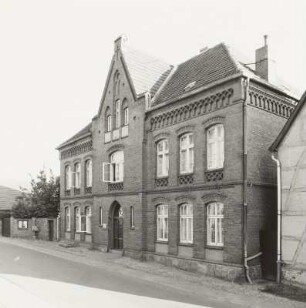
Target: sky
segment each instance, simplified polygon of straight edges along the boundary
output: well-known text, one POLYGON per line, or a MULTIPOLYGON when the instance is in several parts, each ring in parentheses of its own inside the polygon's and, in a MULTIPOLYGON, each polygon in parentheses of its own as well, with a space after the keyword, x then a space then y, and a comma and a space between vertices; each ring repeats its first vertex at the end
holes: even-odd
POLYGON ((59 157, 56 147, 88 124, 97 112, 113 51, 113 41, 123 33, 128 39, 128 44, 153 56, 159 57, 169 63, 176 65, 196 55, 203 47, 212 47, 222 41, 233 47, 254 62, 255 49, 263 45, 263 35, 267 34, 269 47, 277 64, 278 74, 301 93, 306 90, 306 20, 304 16, 306 9, 306 0, 243 0, 206 0, 149 0, 115 0, 111 1, 95 0, 0 0, 0 137, 1 143, 0 166, 0 185, 16 188, 29 186, 31 176, 36 177, 40 170, 52 170, 55 175, 59 175, 59 157))

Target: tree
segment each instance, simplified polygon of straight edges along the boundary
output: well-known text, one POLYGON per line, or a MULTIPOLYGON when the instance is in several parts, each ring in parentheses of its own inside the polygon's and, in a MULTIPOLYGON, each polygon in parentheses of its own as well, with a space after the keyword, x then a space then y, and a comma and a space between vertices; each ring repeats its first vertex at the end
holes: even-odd
POLYGON ((60 188, 59 177, 54 177, 52 170, 49 179, 44 171, 39 171, 41 172, 37 175, 37 179, 31 179, 30 183, 31 187, 30 192, 26 189, 22 188, 22 196, 16 199, 17 203, 13 208, 13 216, 17 218, 42 217, 57 217, 59 212, 60 196, 60 188))

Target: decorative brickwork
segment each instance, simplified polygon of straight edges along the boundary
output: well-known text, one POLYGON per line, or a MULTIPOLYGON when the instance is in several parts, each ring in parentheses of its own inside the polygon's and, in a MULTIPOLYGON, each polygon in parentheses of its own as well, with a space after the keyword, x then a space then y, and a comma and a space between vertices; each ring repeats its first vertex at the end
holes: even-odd
POLYGON ((156 179, 155 180, 155 186, 158 187, 164 187, 168 186, 168 178, 158 178, 156 179))
POLYGON ((65 190, 65 196, 70 196, 71 195, 71 191, 69 190, 65 190))
POLYGON ((157 129, 163 128, 198 116, 215 111, 215 110, 223 108, 230 105, 230 98, 233 94, 233 90, 234 89, 230 88, 215 94, 207 97, 198 101, 193 102, 187 105, 174 109, 170 111, 154 117, 151 120, 151 130, 153 131, 157 129))
POLYGON ((80 190, 81 192, 80 188, 74 188, 74 195, 80 195, 80 190))
POLYGON ((109 183, 108 186, 108 191, 122 191, 124 187, 122 182, 118 183, 109 183))
POLYGON ((187 175, 182 175, 178 176, 178 181, 179 185, 185 185, 192 184, 193 182, 193 174, 189 174, 187 175))
POLYGON ((253 106, 264 110, 277 115, 285 118, 289 118, 294 108, 288 101, 275 95, 272 95, 262 91, 254 87, 250 87, 249 93, 250 99, 250 100, 249 104, 253 106))
POLYGON ((74 146, 68 149, 61 152, 61 159, 63 159, 71 157, 84 153, 91 151, 92 151, 92 140, 89 141, 75 146, 74 146))
POLYGON ((218 170, 210 171, 205 172, 205 177, 208 182, 215 181, 219 181, 223 179, 223 168, 222 170, 218 170))
POLYGON ((92 192, 92 187, 85 187, 85 194, 91 194, 92 192))

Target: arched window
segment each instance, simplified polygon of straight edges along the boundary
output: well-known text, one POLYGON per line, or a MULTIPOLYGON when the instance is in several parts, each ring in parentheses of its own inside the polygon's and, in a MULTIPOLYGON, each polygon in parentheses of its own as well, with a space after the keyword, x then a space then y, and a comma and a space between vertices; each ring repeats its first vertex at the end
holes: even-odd
POLYGON ((71 166, 69 165, 68 164, 65 168, 65 190, 70 190, 71 188, 71 166))
POLYGON ((121 125, 121 101, 119 100, 118 99, 115 103, 115 128, 119 128, 121 125))
POLYGON ((85 229, 86 233, 91 233, 91 207, 89 207, 89 206, 85 208, 86 225, 86 228, 85 229))
POLYGON ((134 208, 132 205, 130 208, 130 226, 132 229, 135 225, 134 224, 134 208))
POLYGON ((86 187, 92 187, 92 161, 93 160, 90 159, 86 160, 85 165, 85 183, 86 187))
POLYGON ((180 243, 193 243, 193 207, 191 204, 185 203, 180 206, 180 243))
POLYGON ((111 112, 110 107, 107 107, 105 113, 105 128, 106 132, 110 132, 112 129, 111 112))
POLYGON ((123 110, 123 116, 124 122, 123 120, 123 125, 126 126, 129 124, 129 111, 128 107, 125 107, 123 110))
POLYGON ((81 186, 81 166, 79 162, 77 162, 74 166, 74 184, 75 188, 80 188, 81 186))
POLYGON ((208 245, 219 246, 223 246, 224 244, 223 233, 223 222, 224 216, 223 212, 224 208, 223 204, 218 202, 213 202, 207 205, 207 243, 208 245))
POLYGON ((180 141, 180 174, 191 173, 193 172, 194 166, 194 146, 193 135, 192 133, 188 133, 181 136, 180 141))
POLYGON ((162 204, 157 206, 157 240, 160 241, 167 241, 168 239, 168 205, 162 204))
POLYGON ((157 143, 157 177, 164 177, 168 176, 169 170, 169 148, 168 141, 167 139, 163 139, 157 143))
POLYGON ((118 71, 117 71, 114 76, 114 97, 117 97, 120 93, 120 75, 118 71))
POLYGON ((76 232, 81 232, 81 218, 80 207, 76 207, 75 210, 75 228, 76 232))
POLYGON ((210 170, 216 169, 223 168, 224 162, 224 128, 223 124, 216 124, 208 129, 207 132, 207 169, 210 170))
POLYGON ((111 168, 111 176, 112 182, 121 182, 123 181, 124 173, 124 156, 123 151, 117 151, 113 153, 110 158, 111 168))
POLYGON ((70 210, 70 207, 66 207, 65 210, 65 231, 70 232, 71 228, 70 210))

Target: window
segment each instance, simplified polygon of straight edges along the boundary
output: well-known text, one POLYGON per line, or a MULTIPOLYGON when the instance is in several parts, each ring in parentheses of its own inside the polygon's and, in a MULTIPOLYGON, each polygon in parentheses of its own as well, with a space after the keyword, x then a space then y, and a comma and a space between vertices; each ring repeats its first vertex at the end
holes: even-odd
POLYGON ((168 140, 164 139, 157 143, 157 177, 164 177, 168 176, 169 168, 169 151, 168 140))
POLYGON ((19 220, 18 219, 17 224, 18 229, 28 229, 28 220, 19 220))
POLYGON ((107 126, 107 132, 110 132, 111 130, 111 115, 108 115, 106 120, 107 126))
POLYGON ((157 240, 162 241, 167 241, 168 239, 168 205, 167 205, 162 204, 157 206, 157 240))
POLYGON ((101 206, 99 209, 99 225, 102 226, 103 224, 103 209, 101 206))
POLYGON ((65 168, 65 188, 66 190, 70 190, 71 188, 71 169, 70 165, 67 165, 65 168))
POLYGON ((210 170, 214 169, 223 168, 224 162, 224 128, 223 124, 218 124, 211 127, 207 130, 207 169, 210 170))
POLYGON ((134 228, 134 208, 132 205, 130 208, 130 227, 133 228, 134 228))
POLYGON ((80 207, 76 207, 75 210, 75 228, 76 232, 81 232, 81 218, 80 207))
POLYGON ((223 213, 223 209, 224 207, 222 203, 214 202, 207 205, 207 244, 210 245, 219 246, 223 246, 224 242, 223 237, 223 220, 224 216, 223 213))
POLYGON ((192 173, 194 168, 194 147, 193 134, 189 133, 188 134, 184 134, 180 139, 180 172, 181 174, 188 173, 192 173))
POLYGON ((75 165, 74 172, 75 170, 74 175, 74 180, 75 188, 80 188, 81 184, 81 167, 80 163, 76 163, 75 165))
POLYGON ((193 243, 193 206, 190 204, 182 204, 180 207, 180 243, 193 243))
POLYGON ((71 223, 70 216, 70 209, 71 208, 67 207, 65 209, 65 229, 68 233, 71 229, 69 228, 71 228, 70 225, 71 225, 70 221, 71 223))
POLYGON ((121 126, 121 104, 120 100, 117 100, 115 103, 115 127, 118 128, 121 126))
POLYGON ((106 182, 116 183, 117 182, 123 182, 124 172, 124 155, 123 151, 115 151, 110 157, 110 163, 103 163, 103 181, 106 182))
POLYGON ((91 207, 86 207, 85 210, 86 223, 86 227, 85 229, 86 233, 91 233, 91 207))
POLYGON ((86 170, 85 183, 86 187, 92 187, 92 160, 90 159, 85 162, 85 172, 86 170))
POLYGON ((129 112, 128 107, 125 107, 124 110, 124 121, 123 125, 125 126, 129 124, 129 112))

